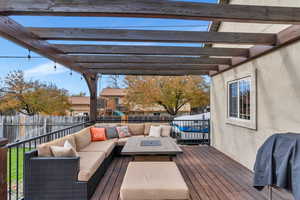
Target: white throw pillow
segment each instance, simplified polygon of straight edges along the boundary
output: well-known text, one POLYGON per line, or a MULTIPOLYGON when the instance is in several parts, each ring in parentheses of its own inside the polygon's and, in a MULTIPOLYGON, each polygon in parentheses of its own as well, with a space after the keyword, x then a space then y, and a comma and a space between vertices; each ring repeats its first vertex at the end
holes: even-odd
POLYGON ((170 135, 172 127, 168 125, 160 125, 161 129, 161 136, 164 137, 170 137, 170 135))
POLYGON ((71 148, 72 148, 72 149, 77 157, 79 157, 79 155, 76 150, 76 147, 73 146, 69 140, 66 140, 64 144, 64 147, 71 148))
POLYGON ((149 137, 161 137, 161 127, 159 126, 151 126, 150 129, 149 133, 149 137))
POLYGON ((50 146, 50 148, 55 158, 56 157, 75 157, 76 155, 73 149, 69 147, 55 146, 50 146))

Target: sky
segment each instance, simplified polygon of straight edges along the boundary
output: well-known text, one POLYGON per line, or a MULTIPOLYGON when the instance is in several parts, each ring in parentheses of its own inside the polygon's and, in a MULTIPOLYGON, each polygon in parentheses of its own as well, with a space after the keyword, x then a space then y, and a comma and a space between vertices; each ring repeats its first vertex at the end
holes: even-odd
MULTIPOLYGON (((30 60, 26 58, 7 58, 10 57, 25 57, 29 54, 28 50, 17 45, 12 42, 5 39, 0 36, 0 80, 4 78, 9 72, 16 70, 23 70, 26 79, 39 80, 44 82, 56 84, 59 88, 63 88, 68 90, 70 94, 77 94, 80 92, 84 92, 88 95, 88 88, 84 80, 79 73, 73 72, 71 73, 70 69, 56 63, 56 71, 54 68, 55 63, 50 60, 32 52, 29 53, 32 57, 30 60)), ((206 31, 209 25, 209 21, 191 20, 154 19, 136 18, 99 17, 55 17, 49 16, 45 17, 37 16, 12 16, 10 17, 25 27, 71 27, 86 28, 105 28, 128 29, 153 30, 167 30, 190 31, 206 31)), ((145 42, 104 42, 82 41, 49 41, 47 42, 58 44, 78 44, 127 45, 139 45, 186 46, 201 46, 202 44, 181 44, 145 42)), ((103 75, 99 81, 99 86, 100 90, 108 86, 109 84, 109 76, 103 75)), ((179 0, 182 1, 216 3, 218 0, 179 0)))

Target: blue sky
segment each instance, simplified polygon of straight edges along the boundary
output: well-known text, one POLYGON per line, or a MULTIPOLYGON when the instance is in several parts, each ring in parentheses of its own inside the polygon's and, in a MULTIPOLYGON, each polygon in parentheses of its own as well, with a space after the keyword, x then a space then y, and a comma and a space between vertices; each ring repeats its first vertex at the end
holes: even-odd
MULTIPOLYGON (((127 18, 99 17, 52 17, 30 16, 10 16, 15 20, 24 26, 33 27, 71 27, 94 28, 107 28, 130 29, 155 30, 169 30, 192 31, 206 31, 210 22, 195 20, 182 20, 160 19, 127 18)), ((80 74, 73 72, 71 77, 69 69, 57 64, 57 69, 54 71, 54 62, 32 52, 31 56, 36 56, 39 58, 33 58, 29 60, 25 58, 1 58, 4 56, 27 56, 29 51, 5 39, 0 37, 0 75, 0 79, 4 78, 8 72, 15 70, 24 70, 27 79, 37 79, 42 81, 55 83, 58 87, 68 89, 71 94, 76 94, 82 91, 88 93, 88 89, 84 80, 81 80, 80 74)), ((95 42, 91 41, 87 42, 79 41, 48 41, 51 43, 58 43, 99 44, 107 45, 110 44, 124 45, 128 44, 145 45, 167 45, 195 46, 199 46, 202 44, 175 44, 169 43, 165 44, 161 43, 154 43, 112 42, 95 42)), ((108 76, 102 76, 102 78, 99 82, 101 88, 107 87, 109 80, 108 76)), ((218 0, 179 0, 182 1, 207 2, 214 3, 218 0)))

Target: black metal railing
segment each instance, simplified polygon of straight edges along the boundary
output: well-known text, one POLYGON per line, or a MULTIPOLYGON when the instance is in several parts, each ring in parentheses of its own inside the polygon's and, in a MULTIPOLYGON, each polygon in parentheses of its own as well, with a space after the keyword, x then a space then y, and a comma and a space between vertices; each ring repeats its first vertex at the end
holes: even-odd
MULTIPOLYGON (((76 132, 95 123, 85 122, 73 126, 28 139, 20 141, 6 145, 7 151, 7 164, 8 162, 7 170, 8 200, 16 200, 23 199, 23 167, 24 157, 25 153, 34 149, 40 144, 48 142, 65 136, 76 132)), ((102 119, 96 123, 151 123, 168 124, 172 126, 171 132, 171 136, 177 139, 177 143, 194 144, 205 144, 210 145, 210 124, 209 120, 183 120, 161 119, 156 119, 150 118, 142 120, 132 118, 127 120, 115 119, 102 119)))
POLYGON ((118 124, 131 123, 155 123, 168 124, 172 127, 171 132, 171 137, 172 137, 176 138, 178 143, 191 144, 205 144, 210 145, 210 120, 181 120, 165 119, 159 118, 161 119, 149 118, 145 119, 141 120, 141 119, 128 118, 128 120, 123 120, 119 118, 118 119, 114 118, 109 119, 107 118, 105 119, 98 119, 96 123, 114 123, 118 124))
POLYGON ((8 162, 7 170, 8 200, 16 200, 23 199, 23 176, 24 172, 23 169, 23 165, 24 157, 25 153, 31 150, 36 149, 37 145, 51 141, 65 136, 76 132, 82 129, 87 126, 92 124, 88 122, 84 122, 59 130, 55 131, 42 135, 21 141, 19 141, 7 145, 7 159, 8 157, 7 164, 8 162))

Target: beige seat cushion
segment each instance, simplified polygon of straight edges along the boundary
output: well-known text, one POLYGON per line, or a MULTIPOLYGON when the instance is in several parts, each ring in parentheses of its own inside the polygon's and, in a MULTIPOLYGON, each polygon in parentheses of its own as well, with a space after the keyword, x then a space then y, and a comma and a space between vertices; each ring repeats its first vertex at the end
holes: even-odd
POLYGON ((116 144, 118 140, 116 137, 115 139, 105 140, 107 141, 92 142, 84 148, 79 151, 84 152, 104 152, 107 158, 109 156, 116 145, 116 144))
POLYGON ((64 146, 65 141, 68 140, 72 146, 76 148, 76 144, 75 139, 73 135, 70 135, 63 137, 52 141, 47 143, 42 144, 37 146, 38 154, 38 156, 43 157, 50 157, 54 156, 52 152, 51 151, 50 146, 60 146, 60 147, 64 146))
POLYGON ((174 162, 130 162, 127 169, 121 188, 120 192, 120 196, 122 200, 166 200, 189 199, 189 191, 187 186, 179 170, 174 162))
POLYGON ((81 181, 88 181, 96 171, 99 167, 105 158, 105 153, 101 152, 78 152, 78 153, 80 157, 80 170, 78 174, 78 180, 81 181))
POLYGON ((145 123, 144 134, 144 135, 148 136, 146 135, 149 135, 151 125, 152 126, 157 126, 164 125, 168 125, 168 123, 145 123))
POLYGON ((127 125, 130 133, 132 134, 130 135, 144 135, 144 130, 145 126, 144 123, 128 123, 127 125))
POLYGON ((145 137, 142 135, 135 135, 137 136, 133 136, 124 138, 119 138, 117 142, 117 145, 122 146, 124 146, 129 138, 134 137, 145 137))
POLYGON ((76 145, 77 152, 78 151, 82 151, 80 150, 84 148, 91 143, 91 140, 90 127, 86 127, 88 128, 83 129, 78 132, 74 134, 76 145))

